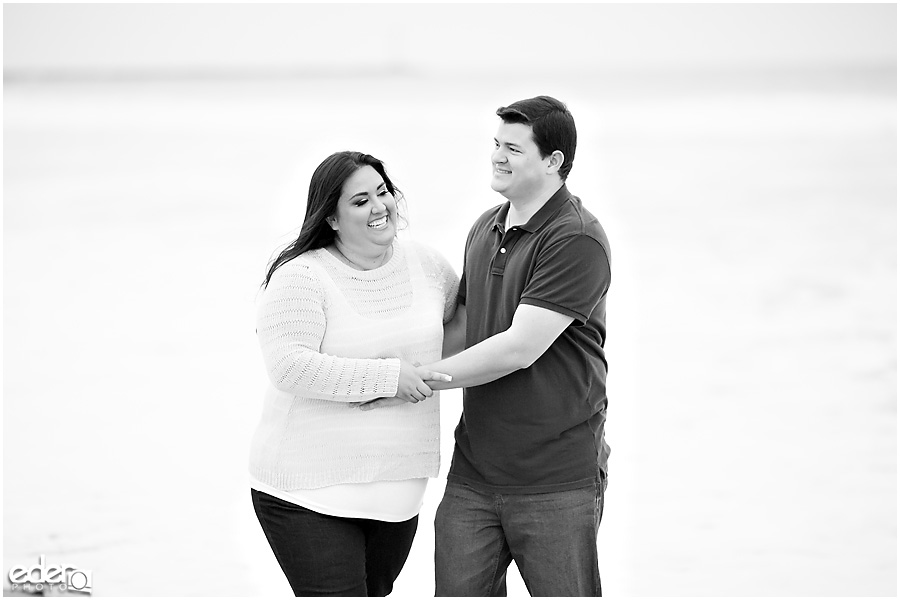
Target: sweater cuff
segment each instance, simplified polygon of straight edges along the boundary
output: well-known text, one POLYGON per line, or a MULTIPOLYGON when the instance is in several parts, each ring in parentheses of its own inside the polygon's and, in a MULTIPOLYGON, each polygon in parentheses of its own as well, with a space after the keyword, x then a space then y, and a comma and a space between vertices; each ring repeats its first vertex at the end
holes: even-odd
POLYGON ((401 367, 401 360, 398 358, 392 358, 390 359, 384 359, 385 366, 384 367, 383 376, 378 379, 384 383, 384 397, 393 397, 397 394, 399 386, 399 379, 401 367))

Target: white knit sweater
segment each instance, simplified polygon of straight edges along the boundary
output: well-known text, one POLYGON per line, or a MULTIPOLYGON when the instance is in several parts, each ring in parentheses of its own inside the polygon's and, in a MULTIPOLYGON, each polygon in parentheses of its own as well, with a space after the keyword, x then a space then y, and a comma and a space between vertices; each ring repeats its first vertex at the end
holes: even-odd
POLYGON ((271 385, 264 399, 262 416, 251 445, 250 472, 258 480, 281 490, 313 489, 335 484, 387 481, 436 476, 439 469, 439 393, 422 402, 367 411, 352 408, 346 403, 396 395, 401 361, 424 364, 440 360, 444 325, 455 312, 458 279, 451 266, 436 252, 420 244, 396 241, 392 258, 382 267, 367 271, 354 270, 323 249, 309 251, 278 268, 260 297, 257 315, 257 334, 271 385))

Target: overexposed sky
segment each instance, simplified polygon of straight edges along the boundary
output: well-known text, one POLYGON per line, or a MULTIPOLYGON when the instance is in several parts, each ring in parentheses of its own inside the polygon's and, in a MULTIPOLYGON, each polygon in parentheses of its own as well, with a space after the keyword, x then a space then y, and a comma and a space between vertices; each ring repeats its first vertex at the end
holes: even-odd
POLYGON ((749 67, 892 64, 896 62, 896 4, 532 4, 4 4, 3 28, 5 72, 110 70, 121 71, 191 71, 249 69, 299 70, 387 68, 391 69, 520 72, 534 69, 580 70, 594 68, 749 67))

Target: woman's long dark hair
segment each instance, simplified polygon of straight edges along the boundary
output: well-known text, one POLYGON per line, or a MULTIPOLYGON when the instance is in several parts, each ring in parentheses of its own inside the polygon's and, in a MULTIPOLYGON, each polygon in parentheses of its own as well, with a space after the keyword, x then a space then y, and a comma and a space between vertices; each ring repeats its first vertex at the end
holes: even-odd
POLYGON ((341 151, 333 154, 324 160, 316 169, 311 178, 304 220, 298 238, 291 243, 270 263, 263 285, 265 289, 277 268, 307 251, 325 247, 334 242, 335 232, 325 220, 335 213, 345 181, 360 168, 370 166, 376 170, 383 179, 389 192, 396 197, 397 191, 387 174, 382 161, 370 155, 352 151, 341 151))

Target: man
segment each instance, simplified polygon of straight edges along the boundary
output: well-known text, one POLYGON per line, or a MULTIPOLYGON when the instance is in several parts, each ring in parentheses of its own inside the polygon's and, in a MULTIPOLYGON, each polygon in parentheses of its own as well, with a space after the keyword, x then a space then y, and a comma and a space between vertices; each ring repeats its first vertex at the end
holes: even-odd
MULTIPOLYGON (((466 350, 423 368, 452 376, 452 383, 427 381, 433 389, 464 387, 463 408, 445 494, 435 516, 435 596, 505 596, 505 576, 511 560, 515 560, 531 596, 599 596, 601 592, 597 551, 597 534, 602 513, 609 449, 603 437, 606 413, 605 300, 610 281, 609 244, 600 224, 566 188, 565 181, 572 167, 576 144, 575 120, 562 102, 542 95, 498 109, 501 120, 496 136, 491 187, 509 201, 484 213, 472 226, 467 240, 457 315, 446 331, 445 347, 455 347, 459 331, 464 330, 466 350)), ((397 399, 374 401, 385 406, 397 399)))
POLYGON ((498 109, 501 120, 495 141, 491 187, 509 201, 484 213, 473 226, 468 237, 459 294, 467 351, 428 367, 453 376, 453 386, 464 386, 463 414, 456 431, 456 442, 446 490, 435 519, 436 596, 472 596, 505 595, 505 573, 511 560, 515 560, 530 594, 537 596, 597 596, 601 593, 597 552, 597 533, 602 512, 609 450, 603 435, 606 414, 605 301, 610 282, 609 243, 600 223, 564 185, 572 166, 576 147, 575 120, 562 102, 542 95, 498 109))

